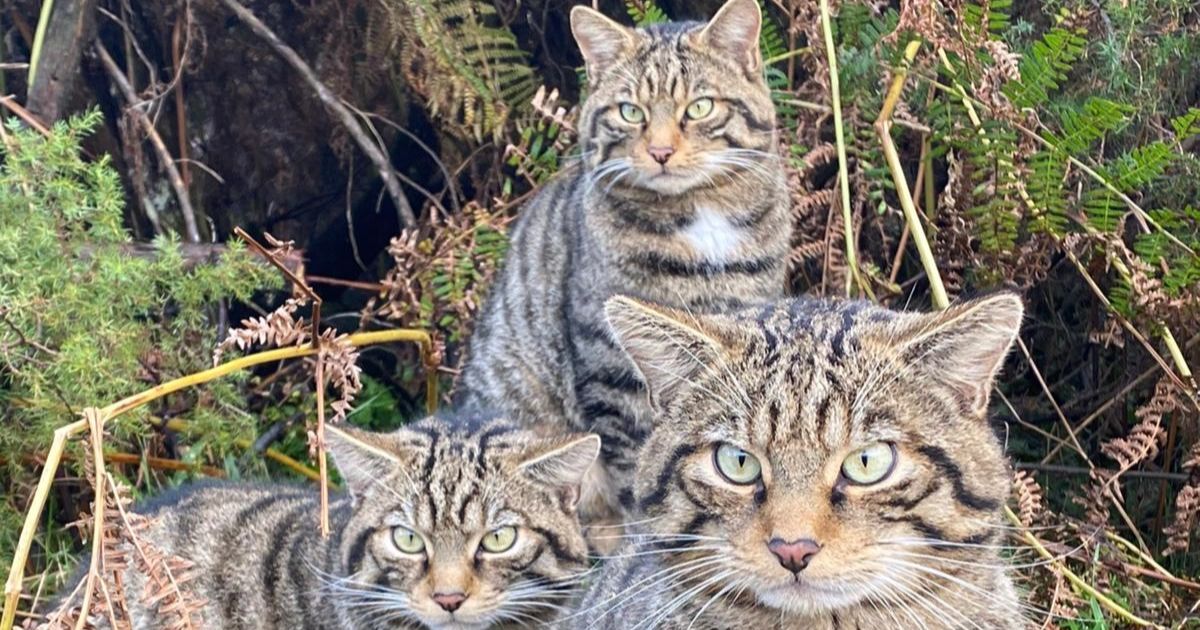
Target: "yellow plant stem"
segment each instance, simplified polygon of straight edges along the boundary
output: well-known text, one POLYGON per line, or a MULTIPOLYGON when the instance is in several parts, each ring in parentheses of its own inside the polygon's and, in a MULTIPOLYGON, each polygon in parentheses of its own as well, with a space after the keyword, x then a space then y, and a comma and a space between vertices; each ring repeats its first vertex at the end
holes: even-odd
POLYGON ((83 411, 84 420, 87 422, 90 433, 92 448, 94 474, 94 505, 92 517, 92 554, 88 572, 84 581, 85 585, 81 612, 73 630, 83 630, 90 608, 90 603, 97 586, 97 582, 103 563, 103 546, 105 535, 105 527, 104 523, 106 503, 105 490, 105 472, 103 454, 103 418, 97 408, 89 407, 83 411))
POLYGON ((916 56, 921 46, 921 40, 913 40, 906 45, 903 65, 896 69, 892 82, 874 126, 880 138, 884 155, 888 165, 913 243, 916 247, 929 284, 934 307, 940 310, 949 307, 949 299, 943 283, 919 214, 916 209, 895 145, 890 134, 892 124, 891 117, 903 91, 903 87, 908 74, 908 67, 916 56))
POLYGON ((30 62, 27 77, 27 86, 33 86, 40 60, 46 32, 53 10, 54 0, 43 0, 38 23, 36 27, 30 58, 30 62))
POLYGON ((1073 572, 1048 550, 1041 543, 1033 534, 1026 529, 1017 516, 1007 505, 1003 507, 1006 518, 1020 531, 1021 538, 1032 547, 1053 567, 1079 590, 1092 597, 1102 606, 1128 622, 1138 626, 1153 626, 1154 624, 1137 616, 1089 584, 1073 572))
MULTIPOLYGON (((850 188, 844 126, 841 103, 839 75, 828 0, 820 0, 820 13, 829 74, 832 107, 834 119, 836 148, 838 157, 838 168, 845 244, 847 263, 851 272, 850 279, 874 301, 874 296, 870 287, 861 277, 858 264, 851 209, 850 188)), ((851 288, 848 283, 846 290, 848 296, 851 288)))
MULTIPOLYGON (((57 429, 47 454, 41 477, 32 497, 14 554, 6 584, 3 614, 0 618, 0 630, 11 630, 15 620, 17 604, 22 590, 24 571, 42 513, 68 438, 89 428, 89 418, 85 417, 57 429)), ((204 383, 252 366, 311 355, 319 350, 310 345, 270 350, 238 358, 206 370, 170 381, 118 401, 96 411, 97 423, 101 429, 104 423, 124 413, 177 391, 204 383)), ((396 342, 413 342, 419 344, 423 361, 428 372, 426 401, 429 412, 435 411, 437 398, 435 361, 431 336, 422 330, 394 329, 348 335, 346 341, 351 345, 357 347, 396 342)), ((97 479, 104 474, 102 459, 96 473, 97 479)))

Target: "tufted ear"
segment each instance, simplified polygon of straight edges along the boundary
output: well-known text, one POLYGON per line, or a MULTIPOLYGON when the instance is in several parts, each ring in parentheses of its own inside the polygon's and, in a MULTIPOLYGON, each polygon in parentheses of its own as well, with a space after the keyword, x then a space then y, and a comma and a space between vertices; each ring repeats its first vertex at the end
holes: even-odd
POLYGON ((374 433, 346 426, 340 427, 326 426, 325 431, 328 449, 352 496, 357 500, 369 490, 371 486, 381 480, 389 477, 406 462, 404 451, 398 449, 399 438, 396 433, 374 433))
POLYGON ((580 487, 588 470, 597 459, 601 446, 601 438, 593 434, 585 434, 542 440, 530 449, 518 465, 518 469, 535 482, 555 488, 569 498, 569 504, 574 505, 580 495, 580 487))
POLYGON ((726 350, 718 339, 701 328, 702 324, 694 318, 674 310, 641 302, 624 296, 609 298, 605 305, 606 318, 619 344, 632 361, 649 388, 651 401, 660 408, 697 376, 723 360, 726 350))
POLYGON ((931 378, 947 385, 960 394, 974 412, 982 416, 986 411, 991 389, 1007 355, 1018 335, 1023 315, 1023 305, 1016 293, 1004 292, 959 304, 938 313, 905 316, 898 319, 892 332, 894 345, 900 350, 907 364, 921 370, 931 378))
POLYGON ((759 45, 759 39, 762 20, 761 11, 756 0, 728 0, 701 31, 696 41, 701 45, 715 51, 720 56, 736 60, 750 73, 760 71, 762 63, 759 45))
POLYGON ((577 5, 571 10, 570 19, 572 33, 584 59, 588 76, 591 81, 595 81, 603 70, 617 62, 621 57, 630 53, 635 47, 635 36, 632 30, 606 17, 601 13, 583 5, 577 5))

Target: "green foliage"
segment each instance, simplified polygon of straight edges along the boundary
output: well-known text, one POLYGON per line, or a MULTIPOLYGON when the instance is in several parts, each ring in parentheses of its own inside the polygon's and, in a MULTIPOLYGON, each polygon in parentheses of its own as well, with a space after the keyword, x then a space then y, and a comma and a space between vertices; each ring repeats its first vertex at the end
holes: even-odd
POLYGON ((642 27, 665 22, 670 20, 669 16, 652 0, 625 0, 626 10, 636 26, 642 27))
POLYGON ((406 31, 414 36, 420 45, 409 47, 420 59, 409 64, 409 79, 419 83, 415 88, 424 93, 431 113, 451 121, 481 143, 486 136, 498 140, 504 136, 513 113, 525 110, 539 83, 525 51, 521 49, 511 31, 503 24, 491 3, 468 0, 387 0, 394 3, 403 3, 405 11, 396 12, 408 20, 406 31))
MULTIPOLYGON (((220 300, 245 300, 258 288, 279 283, 274 273, 251 259, 240 245, 230 244, 217 263, 188 268, 176 238, 160 238, 146 256, 137 256, 123 224, 123 195, 119 177, 106 156, 89 163, 80 157, 79 141, 101 122, 98 110, 56 126, 47 139, 11 121, 7 126, 0 177, 0 375, 0 416, 7 430, 0 432, 0 459, 7 468, 4 494, 9 498, 0 505, 0 522, 9 523, 26 498, 16 488, 25 488, 33 472, 21 466, 24 455, 46 450, 54 429, 73 420, 85 406, 102 406, 166 380, 209 367, 215 339, 211 319, 220 300)), ((245 408, 244 397, 228 382, 205 389, 205 393, 184 405, 180 417, 208 427, 219 426, 193 448, 228 448, 234 436, 252 434, 254 424, 230 422, 227 410, 245 408)), ((126 442, 145 432, 145 407, 109 425, 116 443, 126 442)), ((10 555, 15 529, 0 526, 0 565, 10 555)))
POLYGON ((1031 50, 1020 61, 1020 79, 1011 82, 1005 86, 1004 91, 1011 101, 1019 108, 1035 107, 1046 102, 1051 92, 1067 79, 1067 72, 1084 51, 1086 42, 1081 32, 1055 27, 1045 34, 1042 39, 1034 43, 1031 50))

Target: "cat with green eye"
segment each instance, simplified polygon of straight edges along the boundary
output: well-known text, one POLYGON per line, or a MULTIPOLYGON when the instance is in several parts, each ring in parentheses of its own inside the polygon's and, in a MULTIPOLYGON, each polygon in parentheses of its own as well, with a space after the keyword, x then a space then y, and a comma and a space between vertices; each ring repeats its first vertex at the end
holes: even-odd
POLYGON ((1020 327, 1023 308, 1015 294, 996 294, 932 314, 898 313, 864 302, 795 299, 700 315, 618 297, 607 302, 606 313, 614 334, 645 381, 657 421, 638 458, 632 501, 637 507, 637 533, 602 568, 577 611, 563 622, 571 628, 788 628, 814 630, 845 628, 1015 629, 1023 627, 1022 609, 1000 553, 1004 532, 1000 511, 1009 491, 1009 467, 986 416, 989 392, 1020 327))
MULTIPOLYGON (((221 483, 193 484, 137 507, 152 523, 138 535, 164 553, 193 562, 190 592, 207 603, 201 612, 204 628, 479 628, 538 625, 563 613, 588 565, 586 546, 576 512, 581 480, 599 453, 599 437, 581 434, 542 438, 500 420, 426 419, 387 435, 327 427, 328 445, 349 492, 331 500, 331 536, 323 539, 317 529, 318 495, 315 486, 221 483)), ((108 588, 125 588, 129 628, 159 628, 165 601, 144 598, 146 578, 133 563, 108 588)))

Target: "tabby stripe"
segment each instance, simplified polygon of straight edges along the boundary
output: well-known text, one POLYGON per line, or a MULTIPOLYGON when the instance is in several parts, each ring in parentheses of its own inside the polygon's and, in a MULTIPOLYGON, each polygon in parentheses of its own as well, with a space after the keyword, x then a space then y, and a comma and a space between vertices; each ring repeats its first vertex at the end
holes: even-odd
POLYGON ((682 229, 691 222, 691 218, 686 216, 666 221, 656 221, 639 212, 639 208, 636 204, 627 202, 615 202, 613 208, 622 227, 646 234, 662 236, 673 234, 682 229))
POLYGON ((768 257, 723 263, 714 263, 706 261, 696 262, 687 261, 650 251, 646 251, 627 257, 628 261, 647 270, 677 277, 702 276, 713 276, 725 273, 735 273, 755 275, 770 271, 778 267, 780 261, 774 257, 768 257))
POLYGON ((515 426, 501 424, 490 427, 480 434, 478 440, 479 445, 476 457, 476 465, 481 471, 485 461, 485 457, 491 441, 494 437, 511 433, 517 430, 515 426))
POLYGON ((737 111, 745 119, 747 127, 753 131, 762 133, 769 132, 774 130, 774 126, 771 122, 763 120, 755 115, 749 108, 744 100, 736 98, 726 98, 727 101, 733 109, 737 111))
POLYGON ((632 371, 618 367, 607 367, 585 374, 582 378, 582 388, 594 383, 615 390, 627 393, 638 393, 645 390, 645 386, 641 379, 632 371))
POLYGON ((317 618, 310 609, 311 597, 306 587, 303 583, 311 573, 300 568, 305 564, 301 561, 302 545, 305 541, 307 530, 302 527, 297 527, 288 551, 289 560, 293 563, 293 569, 286 574, 293 587, 292 591, 299 606, 300 618, 303 622, 303 628, 310 628, 319 627, 314 624, 317 618))
POLYGON ((358 534, 352 544, 347 559, 346 572, 349 576, 355 574, 361 567, 366 555, 366 547, 369 540, 376 530, 372 528, 368 528, 358 534))
POLYGON ((639 501, 639 507, 644 510, 648 507, 662 502, 667 493, 668 485, 679 463, 682 459, 691 455, 697 451, 697 447, 689 444, 678 446, 669 457, 665 465, 658 475, 654 491, 639 501))
POLYGON ((772 203, 764 203, 747 213, 730 217, 730 222, 734 227, 741 228, 750 228, 756 226, 762 222, 775 208, 772 203))
POLYGON ((579 556, 573 554, 563 545, 562 541, 556 533, 544 528, 534 526, 530 529, 540 535, 546 540, 549 547, 559 561, 568 560, 576 563, 585 564, 588 558, 579 556))
MULTIPOLYGON (((581 320, 573 320, 571 328, 574 337, 586 342, 598 342, 615 350, 621 351, 620 347, 612 338, 608 330, 581 320)), ((564 305, 569 305, 570 300, 563 300, 564 305)))
POLYGON ((283 517, 278 520, 272 530, 268 540, 272 545, 260 564, 262 580, 265 591, 264 601, 271 614, 275 624, 284 625, 280 615, 281 608, 280 603, 276 601, 278 577, 285 572, 279 565, 280 553, 282 549, 281 541, 293 524, 299 522, 302 514, 310 510, 311 506, 306 503, 300 503, 287 512, 283 517))
MULTIPOLYGON (((269 496, 258 500, 241 510, 235 518, 233 523, 224 533, 220 548, 228 550, 237 549, 241 547, 237 542, 238 537, 251 529, 247 526, 251 520, 261 515, 269 506, 297 495, 291 494, 269 496)), ((245 560, 233 553, 229 553, 222 556, 220 561, 213 572, 213 576, 217 581, 216 585, 218 592, 225 592, 226 596, 222 604, 222 614, 225 619, 233 620, 238 617, 240 594, 234 589, 226 591, 224 582, 225 576, 239 575, 241 571, 230 571, 230 565, 236 562, 241 562, 245 560)))
POLYGON ((854 325, 853 313, 845 310, 841 314, 841 325, 833 336, 831 343, 831 356, 835 365, 841 364, 845 357, 846 350, 845 345, 845 341, 846 333, 851 331, 854 325))
POLYGON ((958 465, 949 457, 945 450, 933 445, 920 446, 917 450, 931 461, 950 481, 953 487, 953 493, 957 501, 970 508, 982 511, 990 511, 998 509, 1000 505, 998 501, 977 495, 968 489, 965 485, 962 472, 958 465))
POLYGON ((940 482, 935 479, 929 483, 918 495, 910 499, 906 499, 902 497, 898 497, 887 500, 883 503, 890 507, 901 509, 905 511, 910 511, 938 490, 941 486, 940 482))

